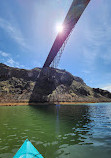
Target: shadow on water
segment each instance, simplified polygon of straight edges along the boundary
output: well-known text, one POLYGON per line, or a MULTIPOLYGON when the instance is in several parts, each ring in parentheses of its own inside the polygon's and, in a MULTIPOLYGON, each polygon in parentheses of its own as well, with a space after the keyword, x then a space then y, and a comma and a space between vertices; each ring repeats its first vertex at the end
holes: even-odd
POLYGON ((88 112, 89 108, 88 106, 82 105, 63 105, 65 106, 57 105, 45 105, 41 106, 31 106, 34 110, 35 112, 39 110, 40 112, 45 114, 46 117, 50 117, 50 118, 55 120, 54 124, 55 128, 55 139, 56 137, 59 141, 59 143, 67 144, 71 145, 78 144, 85 142, 86 137, 85 136, 89 131, 88 124, 91 122, 90 117, 88 112))
MULTIPOLYGON (((56 153, 56 157, 58 154, 58 156, 62 154, 63 151, 66 146, 79 145, 86 145, 91 144, 91 142, 87 140, 87 135, 91 135, 91 131, 90 133, 89 130, 88 124, 91 122, 89 114, 89 107, 86 105, 64 105, 65 106, 57 105, 46 105, 48 106, 42 105, 44 106, 31 106, 34 110, 35 114, 38 109, 44 116, 47 123, 47 119, 51 121, 48 125, 50 129, 50 126, 54 127, 53 128, 52 130, 48 130, 50 131, 50 135, 51 137, 49 138, 47 143, 45 143, 45 146, 48 151, 49 147, 52 151, 57 151, 56 153), (52 138, 53 136, 53 140, 52 138)), ((55 155, 51 156, 54 157, 54 156, 55 155)), ((67 152, 66 154, 68 154, 67 152)), ((45 129, 45 126, 44 127, 45 129)))

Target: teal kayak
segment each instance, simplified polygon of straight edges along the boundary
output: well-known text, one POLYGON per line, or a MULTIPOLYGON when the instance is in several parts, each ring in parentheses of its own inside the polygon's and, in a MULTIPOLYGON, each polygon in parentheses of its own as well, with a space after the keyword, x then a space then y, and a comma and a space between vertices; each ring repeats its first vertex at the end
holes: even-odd
POLYGON ((27 138, 25 141, 18 151, 13 158, 43 158, 43 157, 38 151, 27 138))

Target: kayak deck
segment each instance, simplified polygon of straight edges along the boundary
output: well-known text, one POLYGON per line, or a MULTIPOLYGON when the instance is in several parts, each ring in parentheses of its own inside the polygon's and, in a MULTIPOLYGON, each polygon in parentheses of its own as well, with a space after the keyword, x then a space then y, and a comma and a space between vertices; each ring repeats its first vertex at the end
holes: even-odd
POLYGON ((13 158, 43 158, 43 157, 38 151, 27 138, 25 141, 18 151, 13 158))

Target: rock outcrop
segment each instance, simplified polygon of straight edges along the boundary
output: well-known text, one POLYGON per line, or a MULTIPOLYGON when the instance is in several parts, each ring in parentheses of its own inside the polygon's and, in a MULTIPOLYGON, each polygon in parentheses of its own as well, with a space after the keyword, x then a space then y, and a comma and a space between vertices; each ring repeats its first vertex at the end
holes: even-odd
POLYGON ((83 80, 81 78, 73 76, 73 75, 66 71, 52 68, 44 68, 41 72, 41 68, 37 68, 30 70, 21 69, 15 68, 10 67, 3 64, 0 64, 0 103, 10 103, 17 102, 15 103, 26 102, 42 102, 40 103, 47 102, 51 102, 49 103, 56 102, 107 102, 111 101, 111 93, 105 90, 104 90, 97 88, 91 88, 85 84, 83 80))

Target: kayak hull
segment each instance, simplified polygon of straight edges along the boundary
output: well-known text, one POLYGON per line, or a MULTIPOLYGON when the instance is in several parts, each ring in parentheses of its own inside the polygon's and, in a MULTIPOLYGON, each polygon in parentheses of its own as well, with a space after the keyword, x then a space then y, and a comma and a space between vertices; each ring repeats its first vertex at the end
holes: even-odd
POLYGON ((38 151, 27 138, 25 141, 18 151, 13 158, 43 158, 43 157, 38 151))

